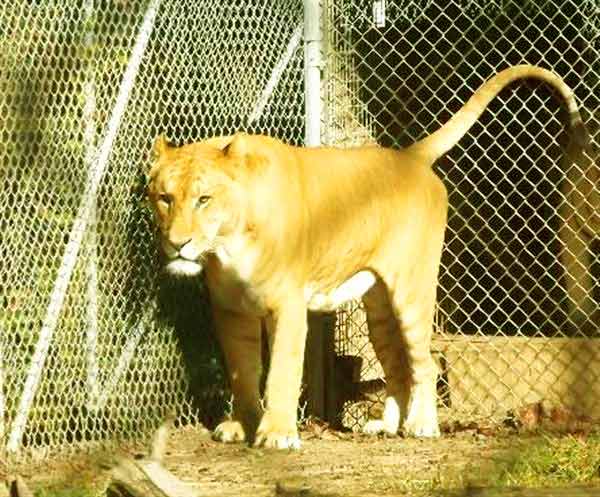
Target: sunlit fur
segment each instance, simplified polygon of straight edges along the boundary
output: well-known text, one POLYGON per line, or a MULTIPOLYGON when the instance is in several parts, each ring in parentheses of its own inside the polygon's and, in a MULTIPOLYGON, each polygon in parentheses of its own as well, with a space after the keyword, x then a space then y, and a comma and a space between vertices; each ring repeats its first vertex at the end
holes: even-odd
POLYGON ((150 173, 149 196, 154 206, 167 266, 178 273, 194 273, 201 264, 211 301, 215 327, 223 349, 234 397, 233 418, 216 427, 215 437, 226 442, 245 440, 269 447, 298 448, 296 414, 302 376, 308 304, 331 306, 362 292, 371 341, 385 373, 387 396, 383 419, 369 423, 364 431, 396 433, 400 427, 409 435, 430 437, 439 435, 436 408, 436 366, 430 352, 437 277, 446 224, 447 192, 430 167, 465 134, 497 92, 516 79, 535 76, 556 87, 568 106, 572 128, 583 129, 571 91, 556 75, 532 66, 518 66, 502 72, 487 82, 447 124, 425 139, 401 151, 374 146, 350 149, 294 147, 265 136, 238 135, 211 139, 173 149, 160 137, 155 144, 156 160, 150 173), (261 367, 261 320, 266 326, 271 357, 266 386, 266 408, 263 412, 259 389, 261 367))
POLYGON ((564 268, 564 280, 570 321, 581 330, 597 330, 600 325, 600 308, 594 296, 595 284, 593 276, 594 253, 592 243, 600 238, 600 164, 598 153, 577 156, 574 150, 562 160, 566 178, 561 184, 561 192, 564 199, 560 207, 560 217, 561 223, 559 231, 561 245, 560 258, 564 268), (573 155, 577 160, 572 163, 573 155))

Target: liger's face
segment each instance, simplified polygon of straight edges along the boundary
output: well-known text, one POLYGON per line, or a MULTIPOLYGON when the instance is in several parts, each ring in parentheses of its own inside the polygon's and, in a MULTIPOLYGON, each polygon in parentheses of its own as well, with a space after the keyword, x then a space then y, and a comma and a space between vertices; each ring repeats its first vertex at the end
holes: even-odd
POLYGON ((217 150, 205 156, 200 155, 188 156, 165 153, 158 158, 152 169, 148 195, 154 209, 161 236, 161 245, 165 258, 166 270, 173 274, 182 275, 195 275, 201 272, 203 258, 216 249, 219 242, 220 230, 228 218, 227 212, 231 196, 228 191, 230 184, 227 177, 219 168, 217 150))

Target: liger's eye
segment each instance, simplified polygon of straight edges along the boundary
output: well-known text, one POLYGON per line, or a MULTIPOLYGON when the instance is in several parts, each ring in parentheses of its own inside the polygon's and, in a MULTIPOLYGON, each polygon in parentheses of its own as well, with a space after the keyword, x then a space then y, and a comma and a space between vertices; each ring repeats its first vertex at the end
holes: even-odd
POLYGON ((170 205, 172 201, 172 197, 170 195, 166 194, 159 194, 158 199, 158 201, 163 203, 167 205, 168 206, 170 205))
POLYGON ((197 204, 198 206, 202 206, 208 203, 211 199, 211 197, 207 195, 203 195, 198 198, 197 204))

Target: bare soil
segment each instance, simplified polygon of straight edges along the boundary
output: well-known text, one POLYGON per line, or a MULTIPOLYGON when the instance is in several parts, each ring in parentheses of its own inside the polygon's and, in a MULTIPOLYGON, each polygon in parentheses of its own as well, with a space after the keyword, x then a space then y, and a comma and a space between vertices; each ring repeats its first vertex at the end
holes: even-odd
POLYGON ((254 449, 239 445, 221 445, 207 439, 195 444, 176 435, 173 441, 178 450, 166 459, 166 464, 177 476, 196 484, 205 496, 262 496, 285 495, 327 496, 363 496, 402 495, 429 488, 432 480, 466 470, 465 466, 492 460, 506 451, 506 442, 470 434, 466 436, 427 440, 392 438, 375 438, 358 435, 337 439, 333 437, 304 439, 302 449, 294 452, 254 449))
MULTIPOLYGON (((462 475, 473 475, 492 468, 524 442, 522 436, 496 433, 488 437, 477 430, 462 430, 431 440, 408 439, 400 437, 376 438, 364 435, 336 432, 316 426, 302 432, 302 448, 298 451, 281 451, 250 448, 243 444, 224 444, 213 441, 208 430, 190 427, 180 428, 171 433, 164 465, 180 479, 198 489, 199 495, 208 497, 277 496, 331 497, 413 495, 431 494, 426 490, 436 489, 461 480, 462 475)), ((67 461, 47 462, 20 472, 33 488, 54 489, 46 495, 86 495, 71 489, 94 488, 90 495, 101 495, 110 461, 105 454, 71 458, 67 461)), ((136 450, 127 450, 128 455, 135 454, 136 450)))

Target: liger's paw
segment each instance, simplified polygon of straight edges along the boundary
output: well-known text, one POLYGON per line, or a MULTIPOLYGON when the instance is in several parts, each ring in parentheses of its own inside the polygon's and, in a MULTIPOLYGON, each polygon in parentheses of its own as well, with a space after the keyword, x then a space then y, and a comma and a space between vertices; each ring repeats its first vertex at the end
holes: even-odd
POLYGON ((288 431, 257 431, 257 432, 254 444, 255 447, 260 447, 278 449, 300 449, 301 443, 298 434, 290 430, 288 431))
POLYGON ((362 429, 363 433, 372 435, 381 433, 385 433, 392 436, 397 434, 400 418, 400 412, 397 401, 394 397, 388 396, 385 401, 384 411, 382 419, 368 421, 362 429))
MULTIPOLYGON (((428 438, 440 436, 440 432, 437 419, 437 412, 435 400, 435 396, 429 395, 415 395, 409 408, 408 415, 403 425, 404 432, 407 436, 418 437, 426 437, 428 438)), ((421 393, 426 392, 424 389, 416 393, 421 393)))
POLYGON ((408 436, 417 437, 424 437, 431 438, 440 436, 440 432, 438 424, 436 400, 435 381, 424 382, 414 385, 408 409, 408 413, 403 424, 404 433, 408 436))
POLYGON ((241 423, 238 421, 229 420, 221 423, 217 426, 213 434, 213 439, 226 443, 240 442, 244 442, 246 439, 245 431, 241 423))
POLYGON ((362 431, 364 434, 375 435, 382 433, 385 433, 389 435, 396 435, 397 431, 397 427, 392 427, 386 424, 384 420, 370 420, 363 426, 362 431))
POLYGON ((437 421, 425 420, 409 420, 404 423, 403 427, 404 431, 407 436, 429 438, 434 438, 440 436, 440 431, 438 426, 437 421))
POLYGON ((295 423, 287 422, 277 419, 277 417, 267 412, 264 416, 257 430, 254 445, 256 447, 261 447, 277 449, 299 449, 301 445, 299 437, 295 423))

